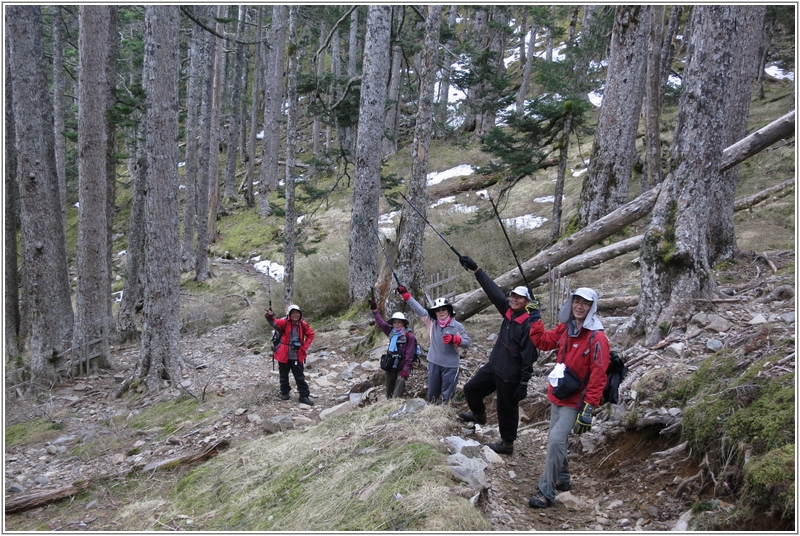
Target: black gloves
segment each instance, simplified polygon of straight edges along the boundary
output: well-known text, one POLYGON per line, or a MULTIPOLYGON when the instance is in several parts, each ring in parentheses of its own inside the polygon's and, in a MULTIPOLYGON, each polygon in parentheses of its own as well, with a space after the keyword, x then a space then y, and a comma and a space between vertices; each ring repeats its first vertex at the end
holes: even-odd
POLYGON ((370 309, 373 311, 377 310, 377 302, 376 304, 375 300, 370 300, 369 303, 370 309))
POLYGON ((573 430, 577 434, 579 434, 590 431, 592 426, 592 412, 594 408, 591 404, 584 402, 584 406, 578 413, 573 430))
POLYGON ((521 382, 518 386, 515 392, 513 397, 516 402, 519 402, 527 397, 528 382, 521 382))
POLYGON ((267 320, 270 321, 274 319, 274 313, 272 309, 270 309, 264 313, 266 314, 264 315, 267 320))
POLYGON ((475 272, 478 268, 477 264, 471 257, 461 255, 459 258, 460 263, 466 270, 475 272))

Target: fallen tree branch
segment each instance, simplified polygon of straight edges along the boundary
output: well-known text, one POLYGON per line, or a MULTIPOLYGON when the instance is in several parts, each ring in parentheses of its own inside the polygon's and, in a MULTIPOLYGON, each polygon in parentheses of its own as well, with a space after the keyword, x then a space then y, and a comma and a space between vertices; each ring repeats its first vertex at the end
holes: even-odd
POLYGON ((675 455, 684 451, 688 445, 688 441, 680 444, 667 450, 655 452, 650 455, 650 457, 665 458, 675 455))
POLYGON ((705 469, 701 469, 698 473, 694 475, 683 480, 678 486, 674 495, 675 498, 679 498, 682 494, 687 486, 691 483, 701 478, 705 472, 705 469))
POLYGON ((31 494, 6 501, 5 506, 5 514, 22 512, 41 507, 65 498, 71 497, 87 490, 90 482, 83 480, 75 482, 71 485, 53 490, 42 491, 31 494))

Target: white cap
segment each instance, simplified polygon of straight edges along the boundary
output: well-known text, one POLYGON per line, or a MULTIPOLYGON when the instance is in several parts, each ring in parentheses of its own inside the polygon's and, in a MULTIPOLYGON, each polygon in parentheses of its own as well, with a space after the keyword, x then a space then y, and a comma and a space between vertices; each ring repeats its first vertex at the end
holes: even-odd
POLYGON ((518 286, 513 289, 509 292, 525 298, 529 301, 531 301, 531 298, 530 293, 528 288, 524 286, 518 286))
POLYGON ((408 326, 409 322, 408 320, 402 312, 395 312, 392 316, 390 320, 392 321, 396 320, 400 320, 403 321, 405 326, 408 326))
POLYGON ((597 297, 596 292, 589 288, 582 287, 572 292, 572 296, 579 296, 583 298, 588 301, 592 302, 596 301, 597 297))
POLYGON ((290 315, 293 310, 297 310, 301 315, 302 317, 302 312, 299 306, 294 304, 291 304, 287 309, 287 316, 290 315))

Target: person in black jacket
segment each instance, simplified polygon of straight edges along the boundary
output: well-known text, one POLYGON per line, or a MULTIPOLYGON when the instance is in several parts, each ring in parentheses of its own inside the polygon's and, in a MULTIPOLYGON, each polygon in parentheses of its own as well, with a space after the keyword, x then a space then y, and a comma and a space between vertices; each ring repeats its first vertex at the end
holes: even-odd
POLYGON ((528 313, 527 306, 532 301, 528 287, 518 286, 506 297, 498 285, 468 256, 461 256, 459 260, 464 268, 475 273, 476 278, 492 303, 503 317, 501 328, 487 363, 481 366, 463 388, 470 411, 457 414, 462 420, 482 424, 486 423, 486 409, 484 398, 492 393, 497 392, 497 411, 500 441, 488 444, 491 449, 500 454, 513 454, 513 444, 517 437, 519 414, 519 402, 527 397, 528 382, 533 374, 533 364, 538 357, 538 351, 530 339, 529 334, 531 321, 540 318, 538 310, 528 313))

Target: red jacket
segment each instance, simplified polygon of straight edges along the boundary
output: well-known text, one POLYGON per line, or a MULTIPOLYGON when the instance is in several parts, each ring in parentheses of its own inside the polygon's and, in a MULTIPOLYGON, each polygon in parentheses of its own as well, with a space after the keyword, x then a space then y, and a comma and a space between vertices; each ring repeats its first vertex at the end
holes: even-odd
MULTIPOLYGON (((292 321, 287 317, 283 318, 275 318, 271 325, 282 332, 281 339, 281 343, 279 344, 275 353, 275 360, 281 363, 288 363, 288 356, 291 332, 293 328, 292 321)), ((298 332, 299 338, 301 345, 297 352, 299 364, 303 364, 306 359, 308 349, 314 340, 315 334, 310 325, 301 318, 299 321, 298 332)))
POLYGON ((539 320, 531 324, 530 333, 530 338, 537 348, 544 351, 557 349, 557 361, 562 362, 581 379, 590 374, 585 390, 581 390, 566 399, 560 400, 552 394, 552 385, 548 384, 548 400, 557 405, 580 408, 583 400, 595 407, 599 406, 607 379, 606 372, 610 358, 609 354, 610 350, 608 339, 603 331, 592 331, 582 328, 576 337, 569 337, 566 324, 561 323, 551 330, 545 330, 543 322, 539 320), (593 336, 590 349, 590 340, 593 336))

